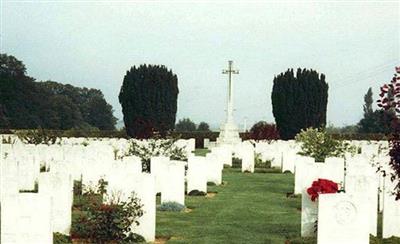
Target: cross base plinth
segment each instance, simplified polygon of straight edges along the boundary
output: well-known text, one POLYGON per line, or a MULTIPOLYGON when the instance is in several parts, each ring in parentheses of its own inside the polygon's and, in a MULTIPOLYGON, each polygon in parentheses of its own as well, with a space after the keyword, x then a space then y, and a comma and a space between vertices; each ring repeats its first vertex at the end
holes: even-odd
POLYGON ((219 137, 217 139, 217 144, 222 145, 220 144, 231 145, 235 145, 242 142, 240 141, 242 141, 239 135, 239 131, 237 127, 234 123, 230 122, 227 122, 221 126, 220 131, 219 137))

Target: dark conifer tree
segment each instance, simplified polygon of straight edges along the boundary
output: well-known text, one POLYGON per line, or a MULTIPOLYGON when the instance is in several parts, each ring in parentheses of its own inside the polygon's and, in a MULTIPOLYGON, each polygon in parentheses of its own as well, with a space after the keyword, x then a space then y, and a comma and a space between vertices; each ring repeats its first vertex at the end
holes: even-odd
POLYGON ((168 131, 174 129, 177 109, 178 83, 177 77, 173 72, 162 65, 141 65, 137 67, 133 66, 126 74, 119 95, 119 99, 122 109, 126 131, 129 136, 137 138, 147 138, 152 136, 154 132, 159 132, 162 136, 168 131))
POLYGON ((285 73, 281 73, 273 79, 272 101, 273 113, 280 136, 281 139, 293 139, 300 130, 310 127, 317 128, 324 127, 326 124, 326 118, 328 94, 328 85, 325 80, 325 75, 312 70, 302 69, 298 68, 295 76, 293 69, 288 69, 285 73))

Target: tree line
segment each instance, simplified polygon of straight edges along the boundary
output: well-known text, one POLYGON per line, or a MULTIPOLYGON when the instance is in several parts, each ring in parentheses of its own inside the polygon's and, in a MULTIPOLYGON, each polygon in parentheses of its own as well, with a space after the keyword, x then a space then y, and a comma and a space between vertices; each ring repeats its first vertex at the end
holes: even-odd
MULTIPOLYGON (((50 81, 38 82, 26 74, 26 67, 21 61, 10 55, 0 54, 0 128, 21 129, 34 128, 57 129, 65 130, 73 128, 86 129, 113 130, 116 122, 111 105, 107 103, 101 91, 97 89, 82 88, 50 81)), ((290 69, 275 76, 273 80, 273 87, 271 95, 272 107, 276 125, 267 123, 262 121, 255 124, 250 131, 254 138, 260 139, 266 136, 284 139, 292 139, 303 129, 311 127, 316 128, 324 128, 336 133, 350 132, 365 133, 388 133, 391 115, 381 109, 374 110, 372 107, 373 101, 371 88, 365 96, 364 115, 357 125, 338 128, 326 125, 326 118, 329 87, 324 74, 311 69, 299 69, 295 71, 290 69)), ((179 92, 177 75, 163 65, 153 65, 144 64, 137 66, 133 66, 125 73, 119 95, 119 99, 122 109, 125 128, 129 137, 148 138, 156 135, 165 136, 171 131, 209 131, 208 123, 202 122, 198 126, 188 118, 182 119, 176 123, 177 101, 179 92)))
POLYGON ((67 130, 73 128, 87 130, 95 129, 104 130, 111 130, 115 129, 116 119, 113 115, 113 110, 111 105, 107 103, 101 91, 97 89, 82 88, 73 86, 68 84, 63 84, 53 81, 38 82, 34 78, 27 75, 26 68, 23 62, 13 56, 5 54, 0 54, 0 128, 13 129, 32 129, 41 128, 46 129, 67 130))

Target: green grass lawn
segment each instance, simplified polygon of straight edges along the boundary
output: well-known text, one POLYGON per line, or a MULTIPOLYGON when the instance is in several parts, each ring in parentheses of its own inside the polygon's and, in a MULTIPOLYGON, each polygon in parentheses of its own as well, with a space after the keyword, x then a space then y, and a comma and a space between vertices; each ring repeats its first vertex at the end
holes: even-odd
MULTIPOLYGON (((287 244, 304 243, 316 243, 316 238, 300 238, 301 222, 301 198, 292 196, 287 197, 287 193, 293 192, 294 180, 294 175, 278 173, 276 169, 260 168, 253 174, 240 172, 240 168, 225 168, 223 172, 223 184, 219 186, 208 186, 209 193, 214 193, 207 197, 201 196, 186 196, 185 203, 188 211, 176 212, 165 212, 157 210, 156 221, 156 235, 159 243, 200 243, 250 243, 283 243, 287 244)), ((85 198, 77 197, 74 200, 73 223, 74 227, 79 222, 80 206, 85 204, 85 198)), ((377 244, 385 243, 390 244, 400 244, 400 239, 392 239, 383 241, 378 238, 372 238, 370 243, 377 244)), ((197 155, 205 155, 209 150, 195 150, 197 155)), ((157 204, 160 205, 160 198, 157 196, 157 204)), ((65 244, 70 242, 57 242, 65 244)))
POLYGON ((158 211, 156 233, 158 237, 167 237, 171 239, 167 243, 283 243, 287 240, 297 238, 300 234, 300 214, 301 198, 287 198, 285 193, 293 191, 293 176, 284 174, 265 174, 261 173, 249 174, 240 173, 238 169, 225 169, 223 175, 224 186, 210 186, 208 190, 218 192, 213 198, 197 197, 186 197, 186 206, 193 210, 187 213, 164 212, 158 211))
MULTIPOLYGON (((287 243, 316 243, 316 238, 300 238, 301 222, 301 197, 286 197, 286 193, 293 192, 294 178, 293 174, 269 173, 261 173, 247 174, 241 173, 239 169, 224 169, 223 176, 224 185, 220 186, 209 186, 208 191, 218 193, 212 198, 186 196, 186 206, 193 211, 179 212, 167 212, 157 211, 157 217, 156 234, 158 238, 168 239, 167 243, 287 243)), ((400 243, 400 239, 393 239, 383 241, 377 238, 371 238, 371 243, 400 243)))
POLYGON ((205 148, 199 149, 199 148, 194 151, 194 152, 196 156, 204 156, 208 153, 212 151, 210 150, 205 148))

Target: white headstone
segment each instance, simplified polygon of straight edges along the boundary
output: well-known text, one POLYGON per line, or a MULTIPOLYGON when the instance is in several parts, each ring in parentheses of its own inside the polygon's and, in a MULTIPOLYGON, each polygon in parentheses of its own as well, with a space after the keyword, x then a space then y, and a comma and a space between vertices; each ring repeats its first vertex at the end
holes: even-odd
POLYGON ((368 208, 365 202, 360 201, 349 194, 340 193, 334 194, 322 194, 319 196, 318 217, 318 243, 321 244, 368 244, 369 242, 369 226, 368 224, 369 218, 367 214, 368 208))
POLYGON ((160 193, 162 189, 162 186, 163 178, 166 173, 169 162, 169 158, 167 157, 162 156, 158 156, 156 157, 152 157, 151 159, 150 166, 150 170, 151 174, 155 177, 156 191, 156 193, 160 193))
POLYGON ((41 173, 39 177, 39 193, 44 194, 51 197, 52 203, 52 207, 51 211, 52 221, 52 229, 53 233, 58 232, 69 236, 71 225, 71 221, 73 198, 73 192, 72 179, 68 172, 63 172, 52 168, 50 172, 41 173))
POLYGON ((168 165, 167 170, 163 178, 162 184, 161 199, 161 203, 170 202, 176 202, 183 205, 185 204, 185 184, 184 180, 185 174, 185 167, 184 162, 180 161, 176 161, 172 160, 168 165))
POLYGON ((312 201, 310 196, 307 193, 306 189, 303 189, 302 196, 301 195, 302 200, 301 219, 301 236, 304 237, 311 237, 316 235, 316 226, 318 218, 318 200, 314 201, 312 201))
POLYGON ((51 201, 50 197, 35 193, 21 193, 16 196, 7 196, 3 199, 1 207, 1 243, 7 244, 11 243, 16 244, 24 244, 28 243, 37 244, 53 244, 53 235, 51 221, 51 201))
POLYGON ((221 165, 218 160, 218 158, 215 154, 211 153, 210 153, 206 155, 207 173, 207 182, 212 182, 217 185, 220 185, 222 182, 222 169, 221 165))
POLYGON ((378 208, 378 186, 376 181, 376 177, 370 175, 364 174, 358 174, 356 175, 347 175, 346 178, 346 188, 345 186, 346 193, 353 195, 354 199, 360 198, 359 202, 360 201, 364 201, 366 198, 366 205, 369 210, 365 213, 369 218, 369 223, 364 223, 369 225, 369 233, 375 236, 377 235, 378 208))
POLYGON ((143 209, 144 213, 142 217, 139 218, 139 226, 135 226, 132 231, 144 237, 147 242, 154 242, 155 238, 156 220, 156 203, 155 182, 155 178, 151 174, 143 173, 138 178, 138 182, 135 191, 137 194, 138 198, 140 198, 143 205, 143 209))
POLYGON ((196 190, 201 191, 207 193, 207 166, 206 157, 193 156, 188 158, 187 182, 187 193, 189 193, 194 190, 196 190))
POLYGON ((382 234, 383 238, 389 238, 393 236, 400 237, 400 200, 396 201, 395 197, 392 193, 395 188, 395 182, 391 181, 388 175, 385 180, 384 201, 382 225, 383 229, 382 234))

